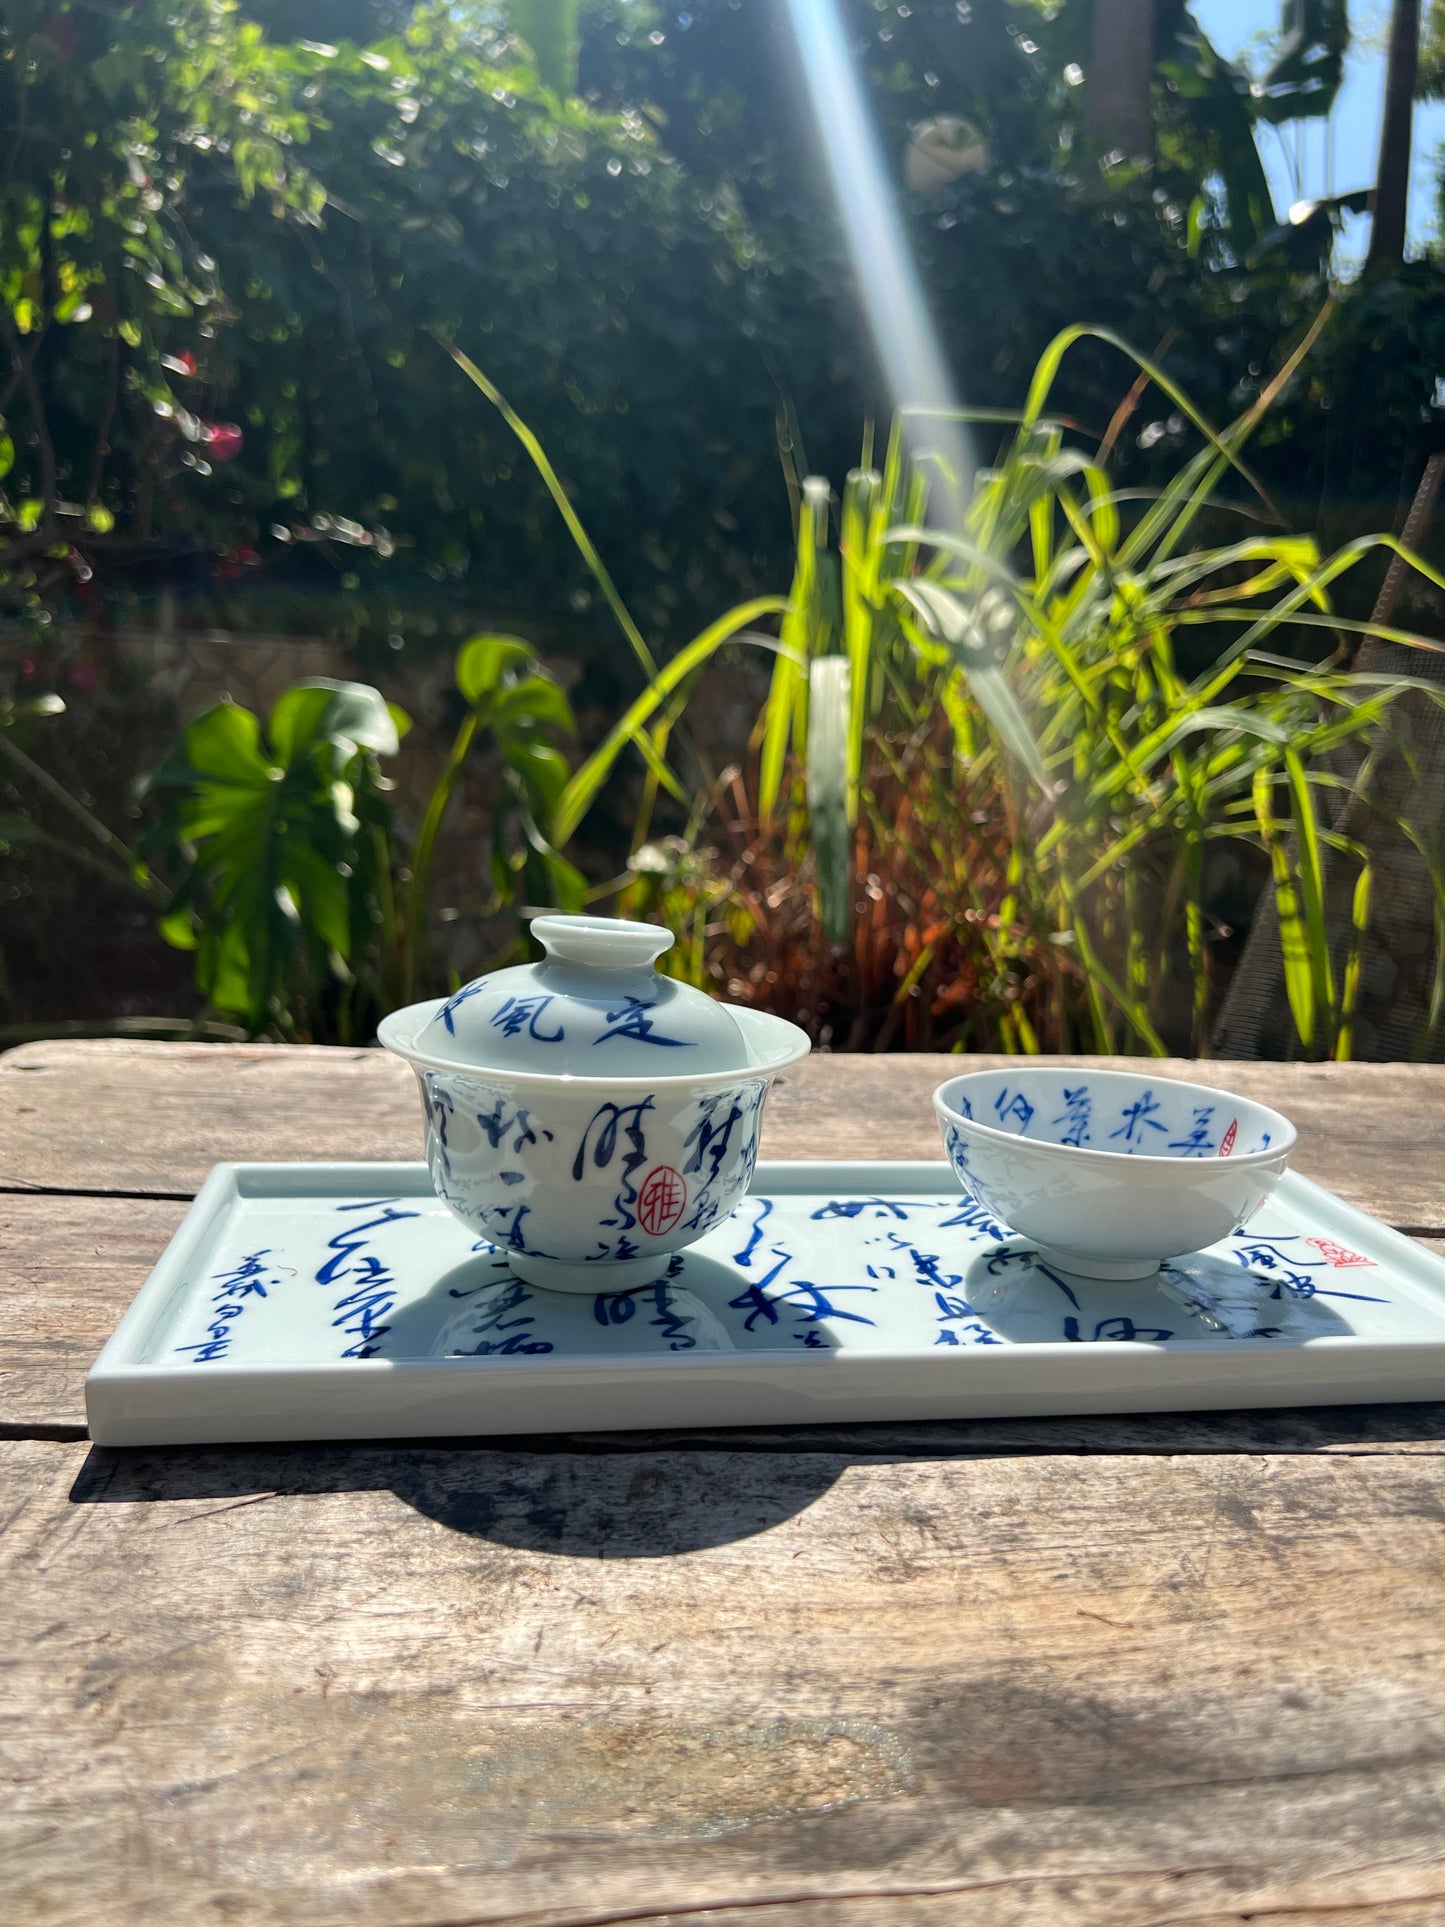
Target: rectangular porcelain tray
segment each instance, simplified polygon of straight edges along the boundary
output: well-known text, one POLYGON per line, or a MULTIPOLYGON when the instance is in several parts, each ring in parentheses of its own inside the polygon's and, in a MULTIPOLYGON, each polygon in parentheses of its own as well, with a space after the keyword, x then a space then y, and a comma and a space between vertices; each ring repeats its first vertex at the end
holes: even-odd
POLYGON ((960 1194, 946 1164, 762 1163, 733 1217, 672 1262, 672 1279, 627 1297, 542 1294, 515 1281, 492 1246, 478 1244, 435 1198, 421 1164, 245 1164, 217 1166, 86 1381, 91 1435, 102 1445, 496 1434, 652 1427, 1126 1412, 1431 1398, 1445 1395, 1445 1262, 1292 1172, 1248 1230, 1144 1283, 1082 1285, 1036 1264, 1026 1243, 960 1194))

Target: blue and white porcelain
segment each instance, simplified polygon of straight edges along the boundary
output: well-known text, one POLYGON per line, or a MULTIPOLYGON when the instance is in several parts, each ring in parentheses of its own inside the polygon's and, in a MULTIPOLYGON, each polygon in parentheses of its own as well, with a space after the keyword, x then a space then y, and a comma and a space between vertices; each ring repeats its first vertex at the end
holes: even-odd
POLYGON ((1286 1117, 1268 1107, 1214 1088, 1160 1076, 1156 1073, 1022 1066, 1004 1071, 981 1071, 952 1078, 934 1092, 934 1104, 950 1162, 965 1191, 1013 1229, 1037 1243, 1043 1261, 1077 1277, 1149 1280, 1163 1261, 1213 1245, 1243 1226, 1275 1192, 1298 1136, 1286 1117))
POLYGON ((394 1012, 379 1027, 380 1042, 413 1065, 425 1110, 428 1164, 438 1195, 461 1221, 504 1253, 512 1271, 530 1285, 565 1291, 624 1293, 657 1282, 670 1258, 726 1217, 746 1191, 756 1161, 763 1102, 772 1079, 811 1049, 804 1031, 769 1014, 727 1006, 658 974, 653 965, 673 940, 660 926, 594 917, 550 915, 533 919, 532 929, 548 953, 542 962, 485 975, 452 995, 394 1012))
POLYGON ((543 961, 492 972, 467 984, 437 1007, 418 1035, 418 1043, 432 1056, 454 1063, 586 1077, 685 1075, 735 1069, 747 1061, 747 1047, 733 1011, 700 991, 658 974, 654 963, 674 942, 670 932, 659 926, 611 918, 556 914, 534 917, 530 929, 547 953, 543 961))
POLYGON ((644 1289, 582 1296, 539 1290, 513 1275, 506 1253, 462 1230, 419 1163, 217 1166, 86 1381, 90 1436, 102 1447, 776 1424, 996 1418, 1438 1398, 1445 1381, 1445 1260, 1289 1172, 1246 1231, 1163 1266, 1153 1283, 1069 1278, 957 1186, 947 1164, 759 1162, 742 1203, 644 1289))

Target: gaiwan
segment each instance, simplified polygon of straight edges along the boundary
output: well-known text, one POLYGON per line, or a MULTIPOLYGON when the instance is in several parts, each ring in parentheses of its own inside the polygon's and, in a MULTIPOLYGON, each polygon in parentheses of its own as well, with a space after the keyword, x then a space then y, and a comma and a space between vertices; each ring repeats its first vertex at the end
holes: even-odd
POLYGON ((768 1014, 725 1004, 660 975, 653 966, 674 939, 661 927, 622 920, 560 914, 537 917, 530 927, 546 952, 545 960, 484 975, 451 995, 396 1011, 380 1024, 379 1040, 415 1069, 424 1106, 428 1165, 438 1195, 465 1225, 506 1253, 512 1270, 530 1285, 568 1291, 623 1292, 652 1283, 665 1274, 671 1254, 691 1244, 727 1215, 744 1194, 756 1163, 762 1108, 772 1078, 807 1055, 810 1040, 797 1026, 768 1014))

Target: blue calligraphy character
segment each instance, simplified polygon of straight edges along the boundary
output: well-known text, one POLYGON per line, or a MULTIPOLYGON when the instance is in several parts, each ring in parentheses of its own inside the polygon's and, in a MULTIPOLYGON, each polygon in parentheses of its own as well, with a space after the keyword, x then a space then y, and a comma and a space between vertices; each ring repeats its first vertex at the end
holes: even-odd
POLYGON ((758 1211, 744 1247, 734 1255, 734 1262, 741 1267, 750 1268, 754 1254, 763 1234, 763 1224, 773 1210, 773 1200, 765 1198, 757 1199, 758 1211))
POLYGON ((1078 1319, 1067 1316, 1064 1321, 1064 1334, 1066 1339, 1073 1342, 1164 1342, 1173 1337, 1173 1331, 1168 1329, 1139 1327, 1126 1315, 1101 1320, 1095 1325, 1091 1340, 1082 1339, 1078 1319))
POLYGON ((709 1184, 717 1179, 722 1161, 727 1152, 733 1131, 743 1115, 737 1092, 723 1092, 701 1097, 698 1101, 700 1114, 697 1122, 684 1140, 684 1148, 692 1151, 692 1156, 683 1166, 684 1175, 700 1173, 705 1157, 710 1166, 706 1180, 709 1184))
POLYGON ((623 1233, 612 1244, 601 1240, 594 1251, 584 1256, 584 1262, 616 1261, 626 1262, 640 1255, 639 1248, 623 1233))
POLYGON ((696 1348, 697 1339, 687 1328, 693 1319, 676 1309, 674 1295, 666 1283, 657 1283, 645 1294, 651 1298, 656 1314, 649 1322, 653 1326, 659 1328, 667 1339, 669 1351, 679 1351, 696 1348))
POLYGON ((362 1224, 348 1227, 328 1241, 328 1249, 337 1255, 324 1262, 315 1275, 316 1283, 327 1286, 351 1269, 350 1259, 365 1245, 367 1233, 388 1224, 417 1218, 421 1215, 418 1211, 394 1209, 395 1200, 339 1206, 338 1211, 380 1209, 381 1215, 362 1224))
POLYGON ((910 1207, 903 1202, 876 1197, 830 1200, 809 1215, 815 1221, 833 1218, 855 1219, 868 1212, 876 1219, 907 1220, 910 1207))
POLYGON ((500 1341, 483 1341, 459 1354, 468 1356, 535 1355, 550 1353, 555 1349, 551 1341, 531 1338, 522 1333, 514 1333, 500 1341))
POLYGON ((945 1151, 965 1187, 973 1176, 969 1163, 967 1142, 956 1126, 950 1123, 945 1131, 945 1151))
POLYGON ((1092 1102, 1088 1086, 1077 1086, 1072 1089, 1065 1087, 1063 1093, 1065 1111, 1053 1120, 1054 1125, 1064 1124, 1068 1127, 1059 1142, 1078 1149, 1089 1140, 1092 1102))
MULTIPOLYGON (((504 1102, 499 1097, 490 1113, 476 1113, 478 1125, 487 1137, 493 1151, 502 1148, 502 1141, 508 1132, 515 1132, 509 1147, 513 1154, 519 1153, 524 1147, 539 1141, 527 1109, 519 1107, 513 1115, 507 1115, 504 1102)), ((550 1141, 554 1134, 544 1131, 543 1135, 550 1141)))
POLYGON ((1286 1252, 1282 1246, 1300 1241, 1297 1234, 1286 1234, 1276 1239, 1250 1238, 1245 1234, 1234 1234, 1243 1241, 1236 1248, 1235 1255, 1240 1265, 1247 1270, 1275 1271, 1283 1268, 1308 1269, 1324 1268, 1327 1261, 1322 1257, 1312 1261, 1302 1254, 1286 1252))
POLYGON ((1210 1135, 1209 1122, 1216 1106, 1208 1105, 1194 1108, 1192 1125, 1185 1137, 1170 1143, 1169 1148, 1180 1152, 1185 1156, 1203 1156, 1215 1150, 1217 1140, 1210 1135))
POLYGON ((486 987, 486 979, 479 979, 455 992, 435 1015, 431 1022, 442 1021, 449 1034, 455 1036, 454 1014, 467 1001, 481 992, 486 987))
POLYGON ((664 1047, 693 1047, 694 1040, 681 1039, 660 1034, 655 1029, 655 1020, 647 1014, 656 1006, 639 998, 628 998, 620 1008, 606 1011, 606 1021, 610 1027, 593 1040, 595 1045, 618 1037, 664 1047))
POLYGON ((774 1247, 778 1260, 761 1279, 747 1286, 743 1293, 729 1301, 731 1308, 742 1310, 748 1314, 744 1322, 744 1329, 751 1332, 760 1316, 775 1326, 778 1322, 777 1305, 767 1295, 768 1289, 792 1261, 792 1255, 774 1247))
POLYGON ((1147 1090, 1133 1104, 1124 1107, 1120 1113, 1122 1120, 1120 1127, 1109 1134, 1111 1139, 1122 1137, 1132 1152, 1136 1142, 1136 1132, 1141 1134, 1146 1127, 1162 1133, 1167 1128, 1152 1115, 1161 1108, 1151 1090, 1147 1090))
POLYGON ((760 1318, 775 1326, 779 1323, 779 1314, 777 1306, 768 1296, 762 1284, 757 1282, 747 1285, 742 1293, 729 1300, 730 1307, 745 1312, 744 1329, 751 1333, 760 1318))
POLYGON ((1017 1118, 1019 1122, 1019 1134, 1025 1133, 1034 1114, 1034 1108, 1020 1092, 1016 1092, 1011 1099, 1006 1085, 994 1100, 994 1107, 1001 1126, 1010 1118, 1017 1118))
POLYGON ((265 1248, 242 1258, 229 1272, 217 1274, 218 1291, 214 1294, 216 1301, 224 1297, 242 1298, 252 1295, 263 1297, 267 1295, 261 1276, 268 1268, 262 1261, 269 1256, 270 1248, 265 1248))
MULTIPOLYGON (((780 1300, 786 1302, 805 1323, 817 1323, 828 1317, 870 1326, 877 1322, 858 1313, 845 1311, 834 1304, 823 1289, 807 1281, 796 1281, 782 1289, 777 1295, 780 1300)), ((872 1286, 834 1286, 835 1291, 874 1292, 876 1288, 872 1286)))
POLYGON ((638 1305, 630 1294, 599 1294, 594 1298, 594 1318, 603 1327, 627 1323, 635 1314, 638 1305))
POLYGON ((226 1356, 229 1343, 229 1334, 224 1326, 218 1331, 212 1326, 213 1336, 203 1343, 176 1347, 177 1352, 193 1354, 193 1362, 213 1362, 226 1356))
POLYGON ((943 1291, 937 1291, 935 1295, 935 1301, 939 1309, 940 1321, 946 1321, 970 1318, 976 1315, 972 1306, 963 1298, 950 1295, 943 1291))
POLYGON ((437 1156, 445 1181, 452 1182, 453 1176, 450 1160, 449 1129, 454 1113, 454 1102, 449 1092, 439 1087, 433 1087, 430 1079, 424 1078, 422 1082, 423 1103, 437 1156))
POLYGON ((520 1309, 530 1303, 531 1294, 521 1280, 511 1279, 501 1287, 484 1307, 480 1307, 471 1331, 480 1341, 471 1348, 459 1348, 459 1355, 477 1356, 546 1354, 554 1349, 552 1343, 535 1337, 531 1329, 535 1324, 535 1314, 520 1309), (480 1336, 488 1332, 506 1335, 489 1339, 480 1336), (520 1316, 508 1317, 512 1312, 520 1312, 520 1316))
POLYGON ((957 1213, 940 1221, 939 1228, 967 1227, 997 1242, 1002 1242, 1007 1234, 998 1221, 988 1213, 982 1205, 970 1198, 961 1207, 957 1213))
POLYGON ((565 1034, 563 1026, 559 1023, 555 1031, 545 1032, 538 1029, 538 1021, 545 1009, 553 1000, 550 993, 525 997, 507 997, 489 1019, 490 1026, 499 1029, 505 1037, 514 1037, 526 1030, 527 1034, 538 1042, 548 1043, 561 1041, 565 1034))
POLYGON ((631 1105, 621 1106, 609 1102, 598 1107, 583 1132, 572 1167, 572 1177, 578 1182, 583 1178, 590 1138, 593 1165, 600 1170, 610 1166, 616 1150, 620 1130, 630 1148, 623 1165, 624 1174, 629 1176, 647 1160, 644 1115, 654 1109, 654 1099, 650 1095, 631 1105))

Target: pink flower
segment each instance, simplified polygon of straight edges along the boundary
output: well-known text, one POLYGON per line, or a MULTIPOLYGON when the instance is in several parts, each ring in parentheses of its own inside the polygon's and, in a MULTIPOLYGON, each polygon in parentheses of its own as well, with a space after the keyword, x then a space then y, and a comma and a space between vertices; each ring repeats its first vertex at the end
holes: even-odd
POLYGON ((243 434, 239 425, 232 423, 209 424, 203 429, 202 439, 213 461, 224 462, 234 459, 242 450, 243 434))

